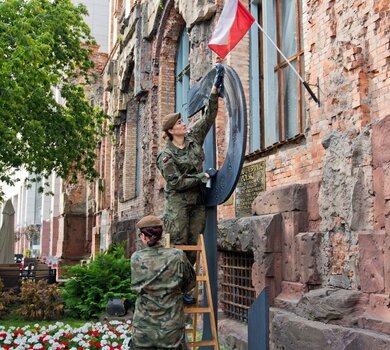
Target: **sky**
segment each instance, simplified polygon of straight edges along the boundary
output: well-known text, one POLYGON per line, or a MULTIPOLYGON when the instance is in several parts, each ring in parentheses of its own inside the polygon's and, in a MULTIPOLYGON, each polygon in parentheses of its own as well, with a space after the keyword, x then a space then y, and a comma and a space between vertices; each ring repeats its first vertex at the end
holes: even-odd
POLYGON ((28 173, 24 170, 21 170, 17 172, 16 171, 15 178, 20 178, 22 181, 17 182, 16 185, 17 186, 12 186, 12 187, 4 183, 0 182, 0 186, 1 186, 5 194, 4 199, 6 200, 13 196, 14 195, 19 193, 19 189, 21 184, 24 178, 26 178, 28 173))

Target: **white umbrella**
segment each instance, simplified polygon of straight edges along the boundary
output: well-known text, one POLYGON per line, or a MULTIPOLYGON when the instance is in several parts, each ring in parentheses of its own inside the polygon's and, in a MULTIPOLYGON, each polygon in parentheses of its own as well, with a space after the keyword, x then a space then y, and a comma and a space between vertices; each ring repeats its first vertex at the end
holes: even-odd
POLYGON ((11 200, 8 200, 5 205, 3 211, 3 221, 2 226, 0 230, 0 264, 9 264, 14 263, 15 236, 14 229, 14 215, 15 211, 11 200))

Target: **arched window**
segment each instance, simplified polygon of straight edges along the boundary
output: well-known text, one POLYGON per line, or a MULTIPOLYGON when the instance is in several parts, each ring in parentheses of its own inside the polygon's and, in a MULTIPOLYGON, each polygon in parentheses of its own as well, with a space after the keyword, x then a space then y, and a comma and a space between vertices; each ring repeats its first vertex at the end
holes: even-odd
POLYGON ((190 75, 189 52, 189 39, 187 31, 184 29, 182 33, 180 38, 179 45, 176 58, 176 68, 175 72, 176 80, 176 111, 181 113, 183 119, 186 123, 188 120, 187 108, 188 98, 188 93, 190 86, 190 75))

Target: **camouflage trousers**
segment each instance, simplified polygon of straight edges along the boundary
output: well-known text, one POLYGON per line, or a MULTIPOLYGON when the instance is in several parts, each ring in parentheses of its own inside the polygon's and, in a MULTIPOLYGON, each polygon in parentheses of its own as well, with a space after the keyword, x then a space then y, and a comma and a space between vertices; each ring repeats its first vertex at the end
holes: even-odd
MULTIPOLYGON (((197 245, 199 234, 204 233, 205 223, 205 208, 203 205, 193 204, 188 204, 184 201, 166 200, 164 214, 164 228, 166 233, 170 234, 171 244, 180 245, 197 245)), ((186 252, 188 258, 192 265, 194 265, 196 261, 196 252, 186 252)))
POLYGON ((174 348, 155 347, 140 347, 135 345, 132 340, 130 340, 129 345, 129 349, 134 350, 188 350, 188 348, 185 342, 183 341, 178 347, 174 348))

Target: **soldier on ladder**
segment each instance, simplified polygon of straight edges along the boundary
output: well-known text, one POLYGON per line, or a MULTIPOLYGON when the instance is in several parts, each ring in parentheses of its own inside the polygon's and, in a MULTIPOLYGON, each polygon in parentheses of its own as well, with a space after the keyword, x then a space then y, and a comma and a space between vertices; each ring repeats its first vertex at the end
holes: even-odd
MULTIPOLYGON (((187 128, 179 113, 168 114, 162 121, 162 130, 165 134, 167 142, 157 157, 157 165, 166 182, 165 188, 164 229, 169 234, 172 243, 178 245, 197 245, 199 234, 204 233, 205 223, 205 208, 202 197, 203 189, 210 178, 216 175, 216 169, 202 170, 205 157, 202 146, 206 136, 214 122, 218 111, 218 97, 223 87, 224 68, 220 63, 217 68, 217 74, 210 94, 208 106, 203 116, 193 124, 191 128, 187 128)), ((196 258, 194 252, 186 252, 190 262, 194 265, 196 258)), ((185 294, 184 303, 190 304, 196 301, 190 296, 185 294)))

